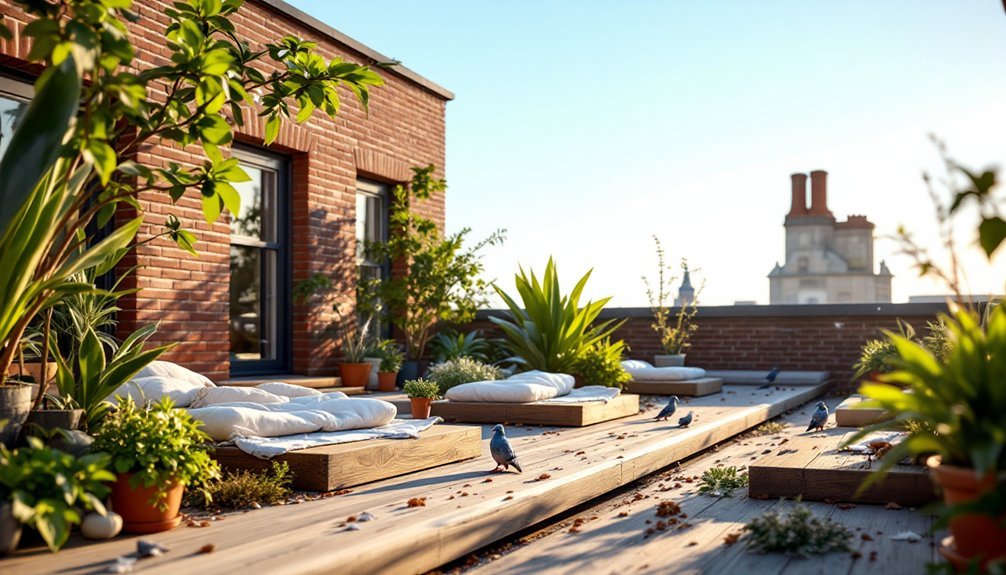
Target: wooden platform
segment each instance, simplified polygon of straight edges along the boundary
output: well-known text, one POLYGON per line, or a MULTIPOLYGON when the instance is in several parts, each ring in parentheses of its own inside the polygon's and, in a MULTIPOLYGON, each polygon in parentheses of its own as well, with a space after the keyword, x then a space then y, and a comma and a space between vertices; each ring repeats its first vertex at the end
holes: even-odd
POLYGON ((672 395, 696 397, 718 393, 722 390, 723 380, 719 378, 705 377, 686 381, 678 381, 658 382, 648 381, 630 382, 626 387, 625 391, 642 395, 672 395))
POLYGON ((874 424, 890 419, 890 414, 885 410, 877 408, 871 408, 865 409, 855 407, 867 398, 860 395, 852 395, 844 400, 835 410, 835 419, 837 427, 853 427, 858 428, 874 424))
MULTIPOLYGON (((402 475, 479 456, 481 452, 481 428, 476 426, 441 425, 423 431, 418 439, 392 439, 372 440, 323 446, 289 452, 274 459, 287 462, 294 475, 294 486, 299 489, 315 491, 333 491, 402 475)), ((269 469, 272 460, 263 460, 247 454, 234 447, 222 447, 213 452, 215 457, 225 469, 269 469)))
POLYGON ((482 423, 517 423, 566 427, 582 427, 637 414, 639 410, 639 395, 621 394, 608 402, 570 403, 510 403, 437 401, 432 404, 431 415, 442 417, 447 421, 482 423))
MULTIPOLYGON (((721 378, 727 385, 763 385, 769 370, 712 370, 706 369, 706 376, 721 378)), ((785 370, 779 372, 773 385, 817 385, 828 382, 830 378, 830 372, 824 371, 795 371, 785 370)))
POLYGON ((843 428, 830 428, 821 433, 805 434, 793 437, 781 448, 751 464, 749 471, 749 492, 751 497, 777 498, 782 497, 791 498, 801 496, 804 500, 873 503, 895 502, 904 506, 920 506, 936 499, 936 493, 927 471, 923 466, 896 466, 885 479, 857 496, 856 491, 869 474, 881 464, 877 462, 869 463, 865 455, 836 450, 840 442, 850 432, 843 428))
MULTIPOLYGON (((644 413, 583 428, 508 427, 508 432, 525 472, 489 473, 494 466, 488 451, 489 425, 482 427, 482 457, 357 487, 350 493, 301 504, 268 507, 251 512, 230 514, 204 528, 181 527, 153 538, 172 551, 134 564, 134 573, 292 574, 337 572, 343 575, 386 573, 423 573, 516 532, 603 495, 818 397, 826 386, 756 390, 726 386, 722 395, 683 400, 682 408, 694 411, 695 423, 688 429, 652 420, 662 406, 656 402, 643 402, 644 413), (346 518, 366 511, 376 516, 372 522, 357 523, 359 530, 347 530, 346 518), (423 506, 409 507, 410 498, 426 498, 423 506), (214 552, 201 555, 197 550, 212 542, 214 552)), ((117 556, 135 551, 137 537, 123 535, 109 542, 84 542, 76 534, 61 552, 53 555, 41 547, 20 550, 0 562, 0 572, 80 574, 98 572, 117 556)))

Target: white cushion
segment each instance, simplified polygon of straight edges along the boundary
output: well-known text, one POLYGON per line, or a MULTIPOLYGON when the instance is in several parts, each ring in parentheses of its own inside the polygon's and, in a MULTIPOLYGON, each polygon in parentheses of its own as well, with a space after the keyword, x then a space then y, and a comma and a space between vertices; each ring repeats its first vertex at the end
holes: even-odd
POLYGON ((227 440, 237 436, 248 437, 272 437, 320 431, 341 431, 377 427, 388 424, 397 415, 397 408, 389 402, 367 398, 331 397, 305 405, 297 402, 265 404, 246 403, 229 403, 189 409, 190 414, 203 423, 202 428, 216 441, 227 440))
POLYGON ((134 379, 139 378, 155 376, 164 376, 173 378, 188 382, 194 386, 205 387, 213 387, 215 384, 207 377, 177 364, 166 361, 158 360, 150 363, 138 372, 134 379))
POLYGON ((551 373, 539 371, 531 371, 517 374, 504 380, 465 383, 448 389, 445 396, 448 400, 462 402, 482 402, 527 403, 541 401, 569 394, 575 383, 574 377, 568 374, 551 373))
POLYGON ((654 367, 644 362, 637 360, 626 360, 621 363, 622 367, 631 375, 634 381, 639 382, 653 382, 686 381, 705 377, 706 372, 703 368, 689 367, 654 367))
POLYGON ((205 388, 198 390, 190 405, 194 408, 225 403, 236 403, 273 404, 290 402, 290 398, 274 394, 262 389, 250 387, 220 386, 222 387, 205 388))
POLYGON ((291 384, 283 382, 268 382, 256 386, 257 389, 263 390, 273 394, 292 398, 310 396, 319 396, 323 393, 315 389, 303 386, 291 384))
POLYGON ((106 400, 114 405, 118 404, 117 397, 130 397, 138 406, 150 402, 158 402, 164 396, 169 396, 177 407, 187 407, 192 403, 198 391, 206 388, 201 385, 194 385, 190 382, 172 377, 160 376, 151 376, 135 378, 116 389, 106 400))

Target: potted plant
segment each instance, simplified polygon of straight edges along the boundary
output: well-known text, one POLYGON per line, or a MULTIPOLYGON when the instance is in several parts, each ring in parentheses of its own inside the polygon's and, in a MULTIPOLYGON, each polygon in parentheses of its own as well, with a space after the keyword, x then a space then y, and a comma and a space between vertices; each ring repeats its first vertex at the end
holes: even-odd
POLYGON ((573 367, 573 372, 577 379, 578 385, 597 385, 621 388, 632 379, 631 375, 622 367, 621 362, 626 349, 625 343, 621 340, 612 342, 608 337, 580 353, 573 367))
POLYGON ((144 407, 136 406, 129 397, 122 399, 116 409, 108 414, 98 431, 93 447, 94 451, 102 451, 111 455, 112 469, 117 473, 111 493, 111 507, 122 516, 125 531, 135 533, 152 533, 172 529, 180 523, 179 510, 185 488, 196 489, 205 495, 204 484, 220 476, 219 465, 209 456, 210 438, 199 429, 199 423, 184 410, 175 409, 171 400, 165 396, 160 402, 144 407))
POLYGON ((77 458, 61 451, 43 446, 42 441, 34 437, 27 437, 27 446, 11 451, 0 445, 0 511, 0 556, 17 547, 22 524, 36 529, 51 551, 55 552, 66 542, 72 526, 82 522, 81 509, 94 511, 102 515, 106 513, 102 500, 109 491, 107 484, 116 478, 108 469, 109 459, 107 454, 93 453, 77 458))
POLYGON ((433 401, 439 397, 439 386, 434 382, 421 379, 411 380, 404 383, 404 391, 410 399, 412 418, 417 419, 425 419, 430 417, 431 405, 433 401))
POLYGON ((440 395, 444 395, 448 389, 461 384, 472 382, 497 380, 502 378, 501 370, 496 367, 468 357, 462 357, 431 366, 427 378, 438 385, 440 395))
MULTIPOLYGON (((659 367, 670 366, 684 366, 686 351, 690 344, 690 337, 699 328, 693 321, 697 311, 698 293, 689 301, 682 301, 675 314, 667 304, 671 297, 671 284, 675 279, 665 261, 665 252, 658 237, 653 236, 656 247, 658 263, 658 277, 655 291, 646 277, 642 278, 644 282, 653 318, 652 329, 658 333, 663 354, 654 355, 654 365, 659 367)), ((690 272, 687 260, 682 260, 681 267, 686 278, 689 277, 690 272)))
POLYGON ((390 392, 395 390, 398 374, 402 366, 404 359, 404 354, 399 345, 393 341, 389 340, 382 343, 381 352, 381 360, 378 373, 378 390, 384 392, 390 392))
POLYGON ((342 340, 343 362, 339 363, 340 374, 343 386, 350 387, 363 387, 367 385, 372 366, 365 358, 369 349, 369 333, 371 318, 368 318, 362 326, 351 320, 351 326, 343 331, 342 340))

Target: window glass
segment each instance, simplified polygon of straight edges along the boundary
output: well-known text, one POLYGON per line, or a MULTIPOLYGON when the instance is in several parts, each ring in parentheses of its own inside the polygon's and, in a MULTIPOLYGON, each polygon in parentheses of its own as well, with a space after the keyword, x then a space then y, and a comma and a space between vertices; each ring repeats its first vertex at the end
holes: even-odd
POLYGON ((11 137, 26 109, 31 98, 32 89, 29 84, 9 79, 4 77, 0 77, 0 158, 6 153, 11 137))

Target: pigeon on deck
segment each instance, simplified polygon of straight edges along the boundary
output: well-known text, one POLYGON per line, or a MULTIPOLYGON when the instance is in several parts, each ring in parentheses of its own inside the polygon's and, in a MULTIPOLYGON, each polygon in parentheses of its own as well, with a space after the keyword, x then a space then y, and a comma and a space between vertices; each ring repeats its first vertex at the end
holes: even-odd
POLYGON ((806 431, 816 430, 822 432, 828 420, 829 415, 829 411, 826 405, 823 401, 819 401, 816 405, 816 409, 813 414, 809 425, 806 431))
POLYGON ((687 415, 678 419, 679 427, 688 427, 692 423, 693 417, 693 412, 689 411, 687 415))
POLYGON ((506 471, 511 465, 521 474, 522 470, 517 460, 517 456, 511 444, 505 434, 504 426, 498 424, 492 429, 493 435, 490 442, 490 451, 493 458, 497 465, 493 472, 497 472, 506 471))
POLYGON ((679 399, 676 395, 671 397, 666 405, 655 418, 655 420, 661 420, 665 421, 674 414, 678 405, 679 399))
POLYGON ((765 379, 766 383, 760 386, 758 389, 765 389, 771 386, 775 381, 781 370, 777 367, 773 367, 770 372, 766 375, 765 379))

